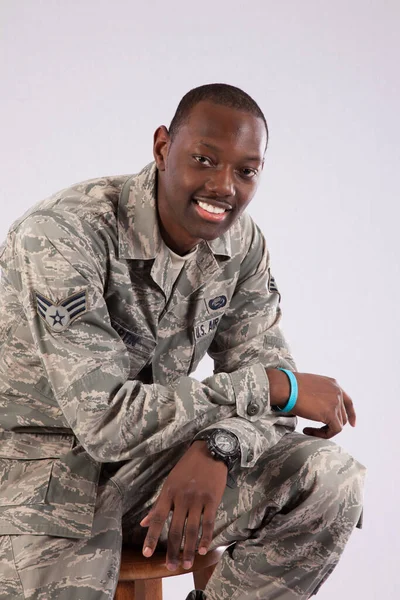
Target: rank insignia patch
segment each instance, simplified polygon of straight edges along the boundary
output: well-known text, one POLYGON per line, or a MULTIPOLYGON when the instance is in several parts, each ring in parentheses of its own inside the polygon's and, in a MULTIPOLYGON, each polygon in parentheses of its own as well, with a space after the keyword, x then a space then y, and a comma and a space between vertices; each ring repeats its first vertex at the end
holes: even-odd
POLYGON ((275 292, 279 294, 280 297, 280 293, 277 287, 277 285, 275 279, 272 275, 270 271, 269 271, 268 290, 271 292, 275 292))
POLYGON ((50 329, 56 332, 60 332, 66 329, 70 323, 79 316, 87 311, 87 298, 86 291, 80 291, 70 296, 64 300, 54 303, 42 294, 35 292, 37 311, 40 317, 46 322, 50 329))

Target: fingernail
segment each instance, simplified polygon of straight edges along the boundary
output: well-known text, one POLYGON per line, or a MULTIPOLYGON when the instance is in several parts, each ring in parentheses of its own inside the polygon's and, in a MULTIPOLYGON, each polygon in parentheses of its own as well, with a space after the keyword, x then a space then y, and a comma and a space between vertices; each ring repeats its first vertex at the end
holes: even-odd
POLYGON ((205 555, 207 553, 207 549, 205 547, 201 547, 200 549, 199 547, 198 553, 201 555, 205 555))
POLYGON ((183 568, 186 569, 190 569, 192 565, 192 561, 187 560, 183 562, 183 568))
POLYGON ((152 553, 152 549, 149 547, 145 547, 143 551, 143 555, 146 557, 150 557, 152 553))
POLYGON ((173 571, 177 569, 178 564, 176 563, 168 562, 167 565, 167 569, 171 571, 173 571))

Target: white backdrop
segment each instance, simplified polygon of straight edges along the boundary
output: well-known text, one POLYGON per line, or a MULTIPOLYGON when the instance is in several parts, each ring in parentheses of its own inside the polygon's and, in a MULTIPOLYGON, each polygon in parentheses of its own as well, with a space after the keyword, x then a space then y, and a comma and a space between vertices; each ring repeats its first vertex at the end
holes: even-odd
MULTIPOLYGON (((79 180, 102 175, 136 172, 152 159, 152 135, 158 124, 168 125, 181 96, 194 86, 212 82, 224 82, 239 86, 252 95, 264 111, 270 127, 270 143, 262 184, 249 210, 265 232, 273 260, 273 271, 282 295, 284 328, 300 370, 334 376, 355 401, 359 421, 355 431, 348 427, 335 439, 368 467, 364 530, 355 532, 340 564, 318 596, 322 600, 396 600, 400 595, 398 564, 400 553, 398 416, 400 399, 398 376, 399 299, 399 103, 400 89, 399 48, 400 4, 397 0, 303 0, 203 1, 189 4, 183 0, 136 2, 127 0, 2 0, 0 7, 1 86, 0 105, 1 157, 1 239, 14 219, 40 198, 79 180)), ((182 600, 192 587, 190 575, 168 580, 164 585, 166 600, 182 600)), ((207 360, 200 366, 199 379, 209 374, 211 366, 207 360)))

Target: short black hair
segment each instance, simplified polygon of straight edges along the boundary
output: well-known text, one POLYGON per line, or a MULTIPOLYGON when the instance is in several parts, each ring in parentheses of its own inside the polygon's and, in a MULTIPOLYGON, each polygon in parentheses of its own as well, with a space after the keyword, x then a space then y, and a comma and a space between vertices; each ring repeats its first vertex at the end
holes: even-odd
POLYGON ((203 85, 192 89, 183 96, 179 103, 174 116, 169 127, 169 134, 172 141, 179 129, 188 120, 191 110, 201 101, 207 101, 239 110, 247 112, 263 120, 266 129, 267 139, 267 147, 269 134, 268 127, 264 114, 258 105, 251 96, 239 88, 225 83, 214 83, 203 85))

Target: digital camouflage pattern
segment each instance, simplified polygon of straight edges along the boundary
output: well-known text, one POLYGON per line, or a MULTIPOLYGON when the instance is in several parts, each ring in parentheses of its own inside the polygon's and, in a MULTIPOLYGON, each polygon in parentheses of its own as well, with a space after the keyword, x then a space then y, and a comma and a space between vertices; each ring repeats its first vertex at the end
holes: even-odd
MULTIPOLYGON (((0 251, 1 278, 0 285, 0 530, 4 565, 22 542, 28 549, 20 556, 41 556, 29 551, 31 535, 51 563, 51 548, 56 546, 53 536, 67 539, 72 552, 89 547, 97 526, 107 537, 107 519, 100 490, 109 489, 104 482, 115 481, 122 499, 121 514, 132 513, 132 505, 151 506, 155 491, 198 432, 215 425, 233 431, 240 439, 243 477, 255 472, 282 437, 290 438, 297 419, 271 411, 266 367, 296 368, 280 328, 279 292, 270 271, 269 254, 262 235, 249 216, 243 215, 225 235, 212 242, 202 242, 174 282, 170 254, 161 237, 156 214, 156 165, 150 162, 138 175, 96 179, 75 185, 36 205, 12 226, 0 251), (214 375, 200 382, 189 376, 207 351, 215 361, 214 375)), ((110 555, 117 562, 119 531, 110 555)), ((64 589, 66 599, 72 600, 72 584, 64 589)), ((232 506, 225 517, 229 521, 238 511, 232 506)), ((104 598, 89 593, 75 598, 104 598)), ((63 554, 58 548, 55 552, 58 561, 63 554)), ((65 597, 51 592, 50 599, 65 597)), ((71 578, 77 567, 72 560, 71 578)), ((248 507, 253 495, 248 491, 248 507)))
MULTIPOLYGON (((226 488, 217 515, 212 547, 228 546, 206 588, 204 598, 208 600, 305 600, 313 596, 336 565, 360 514, 364 469, 359 463, 332 442, 290 432, 260 457, 255 466, 248 468, 236 467, 234 473, 235 485, 226 488)), ((132 461, 125 461, 110 478, 103 474, 98 491, 91 538, 79 539, 32 535, 0 536, 0 600, 113 600, 118 577, 121 542, 141 547, 146 531, 138 525, 158 496, 167 474, 185 450, 187 446, 162 453, 154 460, 151 476, 143 478, 139 485, 132 483, 132 461)), ((169 522, 162 532, 161 544, 165 550, 169 522)))

